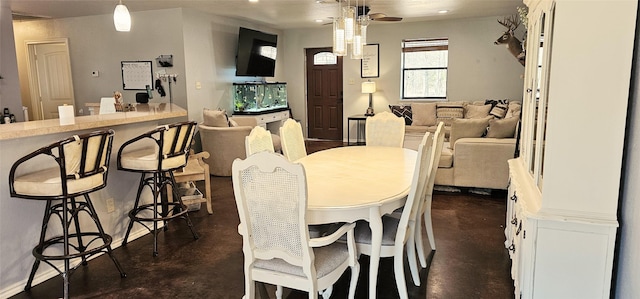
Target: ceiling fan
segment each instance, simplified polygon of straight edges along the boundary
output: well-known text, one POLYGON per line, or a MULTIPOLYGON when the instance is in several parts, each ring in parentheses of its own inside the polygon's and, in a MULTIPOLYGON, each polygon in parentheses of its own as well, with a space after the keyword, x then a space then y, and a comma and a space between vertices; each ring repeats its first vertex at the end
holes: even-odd
MULTIPOLYGON (((370 7, 364 4, 364 0, 362 5, 356 5, 356 10, 357 16, 364 16, 364 15, 368 16, 371 21, 395 22, 400 21, 404 18, 400 17, 396 17, 388 16, 383 13, 370 13, 370 7)), ((319 0, 316 2, 323 4, 335 4, 336 2, 344 4, 345 0, 319 0)), ((334 18, 329 18, 332 19, 334 18)), ((325 25, 327 24, 322 24, 325 25)))
POLYGON ((376 21, 395 22, 400 21, 404 18, 400 17, 395 17, 387 16, 386 14, 382 13, 370 13, 369 14, 370 10, 369 6, 358 6, 357 9, 357 15, 359 16, 364 15, 368 15, 371 21, 376 21))

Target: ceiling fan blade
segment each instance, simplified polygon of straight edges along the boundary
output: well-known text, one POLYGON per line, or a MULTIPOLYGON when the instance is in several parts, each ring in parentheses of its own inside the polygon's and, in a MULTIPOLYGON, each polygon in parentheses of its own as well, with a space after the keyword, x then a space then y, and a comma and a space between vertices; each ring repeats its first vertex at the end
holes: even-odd
POLYGON ((370 19, 375 20, 382 18, 385 18, 386 16, 386 14, 382 13, 372 13, 368 14, 370 18, 370 19))
POLYGON ((382 21, 393 22, 400 21, 404 18, 400 17, 384 17, 380 18, 374 19, 376 21, 382 21))

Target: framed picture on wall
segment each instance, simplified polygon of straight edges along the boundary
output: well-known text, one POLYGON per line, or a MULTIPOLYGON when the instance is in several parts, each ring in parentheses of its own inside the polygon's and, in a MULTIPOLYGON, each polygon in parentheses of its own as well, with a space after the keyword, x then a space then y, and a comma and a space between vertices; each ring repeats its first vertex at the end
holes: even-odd
POLYGON ((361 78, 375 78, 379 77, 379 44, 368 44, 363 46, 363 56, 361 60, 361 78))

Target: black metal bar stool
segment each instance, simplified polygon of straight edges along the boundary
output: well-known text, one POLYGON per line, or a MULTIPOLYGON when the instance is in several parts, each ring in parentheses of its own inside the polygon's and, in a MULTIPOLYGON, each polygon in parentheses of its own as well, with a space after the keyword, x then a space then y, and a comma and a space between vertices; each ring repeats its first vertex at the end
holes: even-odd
POLYGON ((192 232, 194 239, 198 239, 198 236, 189 217, 187 208, 177 193, 177 187, 173 171, 186 165, 195 129, 196 122, 181 122, 162 126, 145 133, 126 142, 121 146, 117 156, 118 169, 141 173, 137 195, 133 209, 128 214, 130 219, 123 243, 125 247, 134 222, 138 222, 153 233, 153 255, 158 256, 157 239, 159 222, 163 223, 166 231, 168 221, 178 218, 184 219, 192 232), (144 187, 148 187, 153 197, 151 203, 141 204, 141 195, 144 187), (173 202, 168 202, 167 191, 168 184, 172 186, 173 202), (153 227, 147 226, 147 222, 153 222, 153 227))
POLYGON ((87 265, 87 259, 93 255, 106 252, 114 263, 122 278, 127 276, 113 254, 111 246, 112 237, 104 232, 96 211, 88 194, 101 189, 107 185, 107 176, 114 132, 113 130, 104 130, 70 137, 41 148, 21 158, 12 165, 9 176, 10 193, 12 197, 37 200, 46 200, 46 204, 39 241, 32 252, 36 259, 24 290, 29 290, 32 286, 33 279, 41 261, 50 265, 62 276, 64 299, 69 297, 69 277, 80 264, 87 265), (56 218, 61 225, 62 235, 47 237, 47 230, 52 228, 56 218), (30 167, 44 168, 47 162, 55 167, 29 172, 30 167), (70 262, 75 259, 80 259, 79 263, 72 267, 70 262), (63 260, 64 268, 55 265, 59 260, 63 260))

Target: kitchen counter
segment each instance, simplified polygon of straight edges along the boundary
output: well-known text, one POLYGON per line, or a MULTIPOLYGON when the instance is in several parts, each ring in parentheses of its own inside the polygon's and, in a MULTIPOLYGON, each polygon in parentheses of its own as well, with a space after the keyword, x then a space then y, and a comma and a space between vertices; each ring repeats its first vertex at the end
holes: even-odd
POLYGON ((0 125, 0 140, 12 139, 33 136, 77 131, 82 130, 96 129, 118 125, 148 121, 152 121, 170 118, 187 116, 186 110, 174 104, 158 103, 160 104, 139 104, 135 105, 135 111, 119 112, 109 114, 80 116, 74 117, 72 124, 61 124, 62 119, 51 119, 45 120, 13 123, 0 125))

